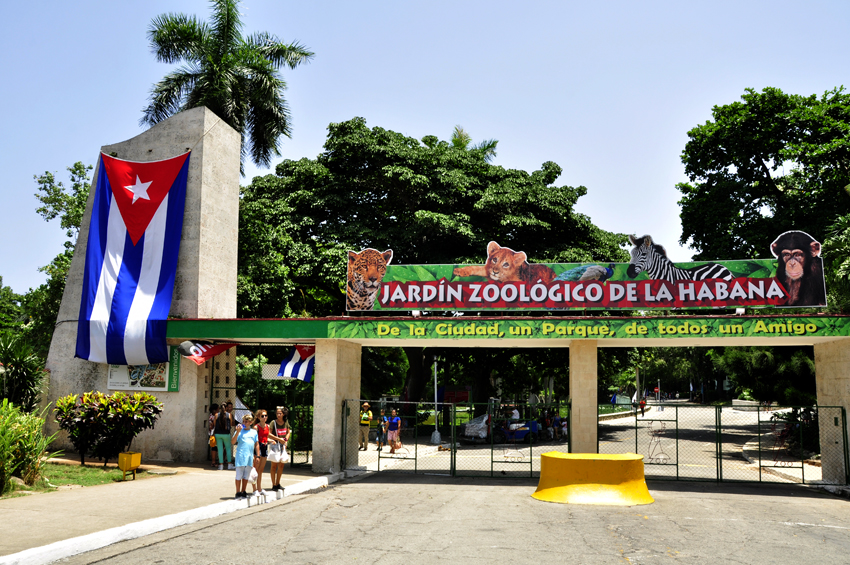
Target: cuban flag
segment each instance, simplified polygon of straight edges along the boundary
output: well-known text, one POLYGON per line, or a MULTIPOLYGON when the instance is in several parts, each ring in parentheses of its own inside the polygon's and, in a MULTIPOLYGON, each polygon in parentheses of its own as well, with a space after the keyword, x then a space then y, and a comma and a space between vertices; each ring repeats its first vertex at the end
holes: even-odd
POLYGON ((287 357, 281 363, 277 377, 292 378, 301 380, 308 383, 311 382, 313 376, 315 363, 315 346, 311 345, 297 345, 287 357))
POLYGON ((77 335, 76 356, 93 362, 121 365, 141 365, 167 362, 166 325, 172 299, 183 221, 189 161, 189 152, 175 158, 151 162, 130 162, 101 153, 86 252, 84 280, 77 335))

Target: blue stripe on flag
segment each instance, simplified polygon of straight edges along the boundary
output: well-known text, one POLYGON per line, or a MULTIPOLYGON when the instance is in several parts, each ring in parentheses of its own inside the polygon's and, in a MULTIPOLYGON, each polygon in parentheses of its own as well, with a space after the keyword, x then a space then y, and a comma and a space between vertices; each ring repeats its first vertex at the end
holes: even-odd
POLYGON ((155 299, 148 320, 146 334, 146 348, 148 357, 151 363, 165 362, 169 360, 166 338, 166 327, 172 299, 183 224, 189 164, 189 159, 186 159, 172 186, 168 196, 168 207, 166 221, 165 243, 162 259, 162 265, 155 299))
POLYGON ((128 316, 137 287, 140 275, 144 251, 145 237, 144 235, 135 246, 127 233, 122 257, 122 261, 110 310, 109 324, 106 336, 106 344, 107 358, 111 364, 126 365, 127 363, 124 348, 124 335, 128 316))
POLYGON ((112 197, 102 157, 101 156, 98 173, 87 244, 81 302, 78 323, 77 343, 75 355, 79 358, 88 359, 91 351, 90 334, 90 323, 91 315, 105 254, 106 243, 107 225, 112 197))

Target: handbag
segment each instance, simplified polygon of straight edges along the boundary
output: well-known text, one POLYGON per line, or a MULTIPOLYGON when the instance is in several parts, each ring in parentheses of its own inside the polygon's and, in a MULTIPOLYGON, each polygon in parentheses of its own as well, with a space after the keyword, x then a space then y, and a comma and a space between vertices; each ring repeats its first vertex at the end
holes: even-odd
POLYGON ((216 439, 214 435, 211 435, 209 439, 209 447, 216 447, 217 445, 216 439))

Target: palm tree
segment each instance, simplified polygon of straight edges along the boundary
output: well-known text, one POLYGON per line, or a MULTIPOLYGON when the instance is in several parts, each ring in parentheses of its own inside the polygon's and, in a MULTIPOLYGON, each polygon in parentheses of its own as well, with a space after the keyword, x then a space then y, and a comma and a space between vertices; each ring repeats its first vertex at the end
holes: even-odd
POLYGON ((314 54, 298 43, 284 44, 273 35, 263 32, 244 37, 238 9, 239 0, 211 0, 213 14, 210 22, 201 22, 196 17, 182 14, 163 14, 152 20, 147 36, 157 60, 167 63, 184 62, 183 66, 169 73, 152 87, 149 105, 144 109, 141 124, 153 125, 183 110, 205 106, 221 118, 242 135, 242 162, 248 153, 255 164, 268 167, 272 157, 279 155, 279 137, 291 135, 289 108, 283 96, 286 84, 277 71, 283 64, 291 69, 313 58, 314 54))
POLYGON ((494 139, 485 140, 475 145, 470 148, 469 146, 472 141, 471 136, 464 130, 462 126, 456 125, 451 138, 451 143, 453 147, 466 150, 482 151, 485 161, 490 162, 496 155, 496 148, 498 141, 494 139))

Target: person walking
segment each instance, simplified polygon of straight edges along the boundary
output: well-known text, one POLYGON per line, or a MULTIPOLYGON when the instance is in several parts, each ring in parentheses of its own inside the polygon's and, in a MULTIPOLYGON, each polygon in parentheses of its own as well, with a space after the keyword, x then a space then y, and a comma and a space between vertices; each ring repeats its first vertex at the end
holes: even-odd
POLYGON ((369 429, 372 418, 372 412, 369 410, 370 406, 368 402, 362 404, 360 414, 359 439, 359 450, 366 451, 368 448, 369 429))
POLYGON ((233 404, 229 401, 225 406, 224 410, 220 410, 218 415, 215 420, 214 433, 218 450, 219 470, 223 470, 223 466, 225 461, 225 453, 229 471, 234 469, 233 460, 231 436, 231 430, 233 429, 235 422, 232 414, 233 404))
POLYGON ((399 438, 401 426, 401 418, 397 416, 396 409, 391 409, 391 416, 388 421, 387 428, 387 434, 390 447, 390 454, 394 454, 396 450, 401 448, 401 443, 399 438))
MULTIPOLYGON (((250 413, 243 416, 242 423, 237 426, 236 431, 233 435, 231 443, 237 445, 236 452, 236 476, 235 480, 236 488, 236 499, 244 499, 248 497, 246 490, 247 484, 251 479, 251 470, 254 469, 254 459, 259 456, 259 448, 258 435, 256 430, 252 429, 253 418, 250 413)), ((257 490, 255 487, 254 491, 256 494, 257 490)))
POLYGON ((641 413, 642 418, 645 414, 646 401, 645 398, 641 398, 639 405, 640 407, 641 413))
POLYGON ((276 416, 270 425, 268 461, 270 461, 270 477, 272 484, 272 490, 277 491, 282 489, 280 482, 285 463, 289 460, 286 447, 288 443, 290 435, 290 425, 288 421, 288 410, 282 406, 276 407, 276 416))
POLYGON ((382 448, 386 441, 386 434, 387 418, 385 414, 385 409, 382 408, 380 411, 380 415, 378 421, 376 444, 377 446, 377 451, 382 451, 382 448))
POLYGON ((258 456, 255 462, 255 468, 257 472, 257 478, 255 491, 262 495, 266 494, 262 487, 262 479, 265 468, 268 455, 268 445, 270 433, 270 426, 266 423, 268 415, 266 410, 261 409, 257 411, 254 428, 257 432, 258 438, 258 456))

